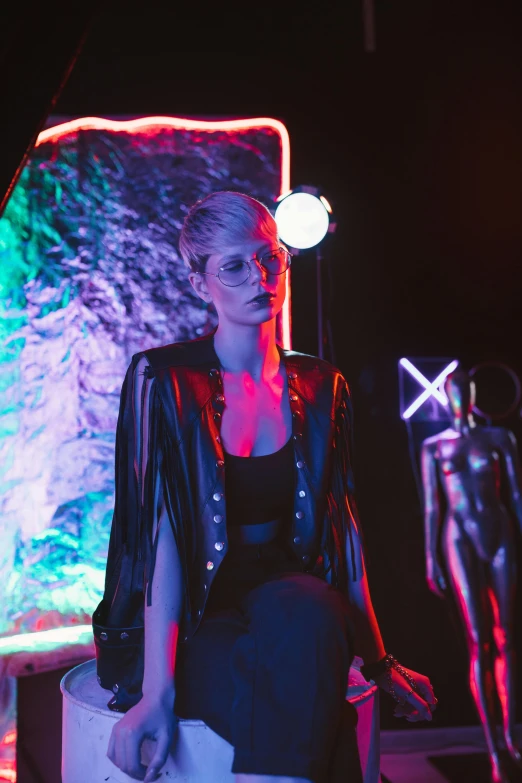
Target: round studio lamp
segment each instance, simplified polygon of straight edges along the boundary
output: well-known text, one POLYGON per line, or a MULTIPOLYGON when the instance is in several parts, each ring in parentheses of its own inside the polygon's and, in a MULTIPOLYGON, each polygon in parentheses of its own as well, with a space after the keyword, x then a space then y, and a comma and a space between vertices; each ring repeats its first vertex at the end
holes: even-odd
POLYGON ((274 216, 281 240, 291 247, 297 249, 308 249, 319 245, 327 233, 332 230, 333 224, 330 224, 331 207, 326 199, 320 195, 317 188, 301 186, 279 197, 274 216))
MULTIPOLYGON (((335 365, 335 358, 330 320, 323 313, 323 268, 324 264, 321 244, 327 234, 335 231, 336 225, 331 220, 332 210, 329 203, 317 187, 301 185, 277 198, 277 206, 274 213, 280 239, 296 253, 301 250, 314 249, 316 265, 317 317, 318 356, 323 359, 327 335, 330 343, 330 359, 335 365)), ((330 290, 332 290, 332 281, 330 273, 330 290)))

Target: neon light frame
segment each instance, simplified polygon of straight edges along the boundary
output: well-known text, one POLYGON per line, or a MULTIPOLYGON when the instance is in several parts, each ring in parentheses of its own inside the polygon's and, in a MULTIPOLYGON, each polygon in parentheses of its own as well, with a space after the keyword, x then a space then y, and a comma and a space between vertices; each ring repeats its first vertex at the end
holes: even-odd
POLYGON ((410 373, 425 390, 419 396, 401 415, 404 420, 408 419, 432 396, 441 404, 445 407, 448 402, 447 397, 444 391, 439 390, 439 387, 450 373, 458 367, 458 361, 454 360, 431 382, 406 358, 401 358, 399 364, 410 373))
MULTIPOLYGON (((220 131, 234 131, 267 127, 272 129, 279 134, 281 145, 281 172, 280 195, 290 191, 290 141, 288 131, 281 121, 268 117, 214 121, 207 121, 165 116, 151 116, 131 120, 121 121, 95 117, 87 117, 75 119, 44 130, 38 136, 34 147, 36 147, 48 141, 52 141, 79 130, 106 130, 117 132, 136 133, 152 127, 168 127, 186 130, 194 130, 211 132, 220 131)), ((291 349, 290 318, 291 295, 289 282, 291 277, 287 271, 287 293, 282 312, 282 348, 291 349)))
MULTIPOLYGON (((290 191, 290 143, 288 131, 282 122, 275 119, 263 117, 259 118, 216 121, 206 121, 164 116, 153 116, 125 121, 119 121, 96 117, 88 117, 80 118, 48 128, 39 134, 35 143, 35 148, 46 142, 52 141, 79 130, 109 130, 115 132, 135 133, 153 127, 170 127, 184 130, 217 131, 231 131, 267 127, 271 128, 279 134, 281 143, 281 171, 280 194, 290 191)), ((91 625, 77 625, 64 628, 52 629, 48 631, 6 636, 0 639, 0 655, 12 654, 24 650, 37 650, 39 645, 62 646, 63 644, 86 643, 91 641, 92 631, 91 625)), ((291 349, 290 326, 290 287, 283 306, 282 321, 282 339, 284 348, 291 349)))

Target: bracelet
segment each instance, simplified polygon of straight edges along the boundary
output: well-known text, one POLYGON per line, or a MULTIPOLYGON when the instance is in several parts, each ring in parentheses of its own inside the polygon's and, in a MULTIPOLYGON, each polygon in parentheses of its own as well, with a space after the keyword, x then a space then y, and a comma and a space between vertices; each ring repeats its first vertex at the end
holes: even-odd
POLYGON ((392 655, 389 655, 386 664, 386 669, 388 689, 389 695, 403 708, 407 702, 408 698, 412 693, 417 692, 417 685, 415 681, 405 670, 392 655), (392 674, 392 669, 394 669, 407 681, 410 686, 410 690, 404 699, 401 700, 396 691, 393 683, 392 674))
POLYGON ((359 668, 361 673, 366 680, 368 682, 375 679, 386 672, 388 668, 388 660, 393 657, 387 654, 379 661, 369 664, 365 664, 359 668))
MULTIPOLYGON (((392 654, 387 654, 384 658, 379 661, 367 665, 363 665, 360 669, 362 675, 368 681, 373 680, 386 673, 387 678, 389 693, 397 702, 402 703, 395 690, 392 679, 391 670, 394 669, 407 681, 411 689, 408 696, 413 692, 417 692, 417 685, 415 681, 411 676, 399 663, 392 654)), ((402 705, 406 702, 407 698, 403 700, 402 705)))
POLYGON ((388 655, 387 669, 394 669, 407 681, 410 686, 415 692, 418 690, 417 685, 415 681, 411 676, 399 663, 392 655, 388 655))

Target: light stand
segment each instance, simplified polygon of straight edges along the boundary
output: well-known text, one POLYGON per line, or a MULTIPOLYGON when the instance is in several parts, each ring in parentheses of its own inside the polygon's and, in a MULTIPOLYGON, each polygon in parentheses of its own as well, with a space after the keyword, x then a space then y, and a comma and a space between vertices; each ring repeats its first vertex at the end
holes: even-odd
POLYGON ((316 261, 316 274, 317 296, 317 323, 318 345, 318 355, 322 360, 324 357, 324 347, 323 328, 324 324, 323 319, 323 306, 322 283, 322 268, 321 264, 322 260, 322 255, 319 244, 315 247, 316 261))
MULTIPOLYGON (((277 201, 278 205, 274 215, 281 240, 291 248, 292 252, 297 255, 300 250, 315 248, 316 268, 317 328, 318 350, 318 357, 324 359, 325 347, 323 293, 323 257, 321 245, 327 233, 333 233, 336 227, 335 223, 331 222, 332 210, 329 203, 316 187, 302 185, 283 195, 277 201)), ((330 344, 330 359, 335 363, 330 321, 328 320, 327 327, 328 337, 330 344)))

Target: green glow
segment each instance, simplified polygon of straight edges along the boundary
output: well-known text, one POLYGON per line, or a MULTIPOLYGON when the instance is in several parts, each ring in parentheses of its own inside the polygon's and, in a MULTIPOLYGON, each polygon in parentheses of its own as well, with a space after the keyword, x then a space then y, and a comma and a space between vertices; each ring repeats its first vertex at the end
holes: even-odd
POLYGON ((62 648, 64 644, 70 645, 75 644, 88 645, 93 643, 92 625, 78 625, 74 627, 50 629, 46 631, 14 635, 0 638, 0 655, 11 655, 15 653, 26 651, 35 651, 44 652, 62 648))
POLYGON ((260 199, 270 201, 277 191, 280 138, 253 131, 256 144, 234 143, 232 135, 220 134, 213 155, 201 133, 169 130, 139 138, 111 132, 77 133, 34 148, 0 220, 0 496, 2 507, 0 527, 0 579, 3 601, 0 605, 0 653, 45 649, 78 643, 93 644, 90 618, 103 593, 108 542, 114 508, 114 445, 118 408, 118 386, 126 363, 145 340, 172 342, 172 334, 189 339, 211 324, 208 313, 192 292, 176 250, 185 199, 214 190, 217 173, 223 187, 255 192, 247 172, 255 173, 260 199), (246 155, 240 167, 237 154, 246 155))

